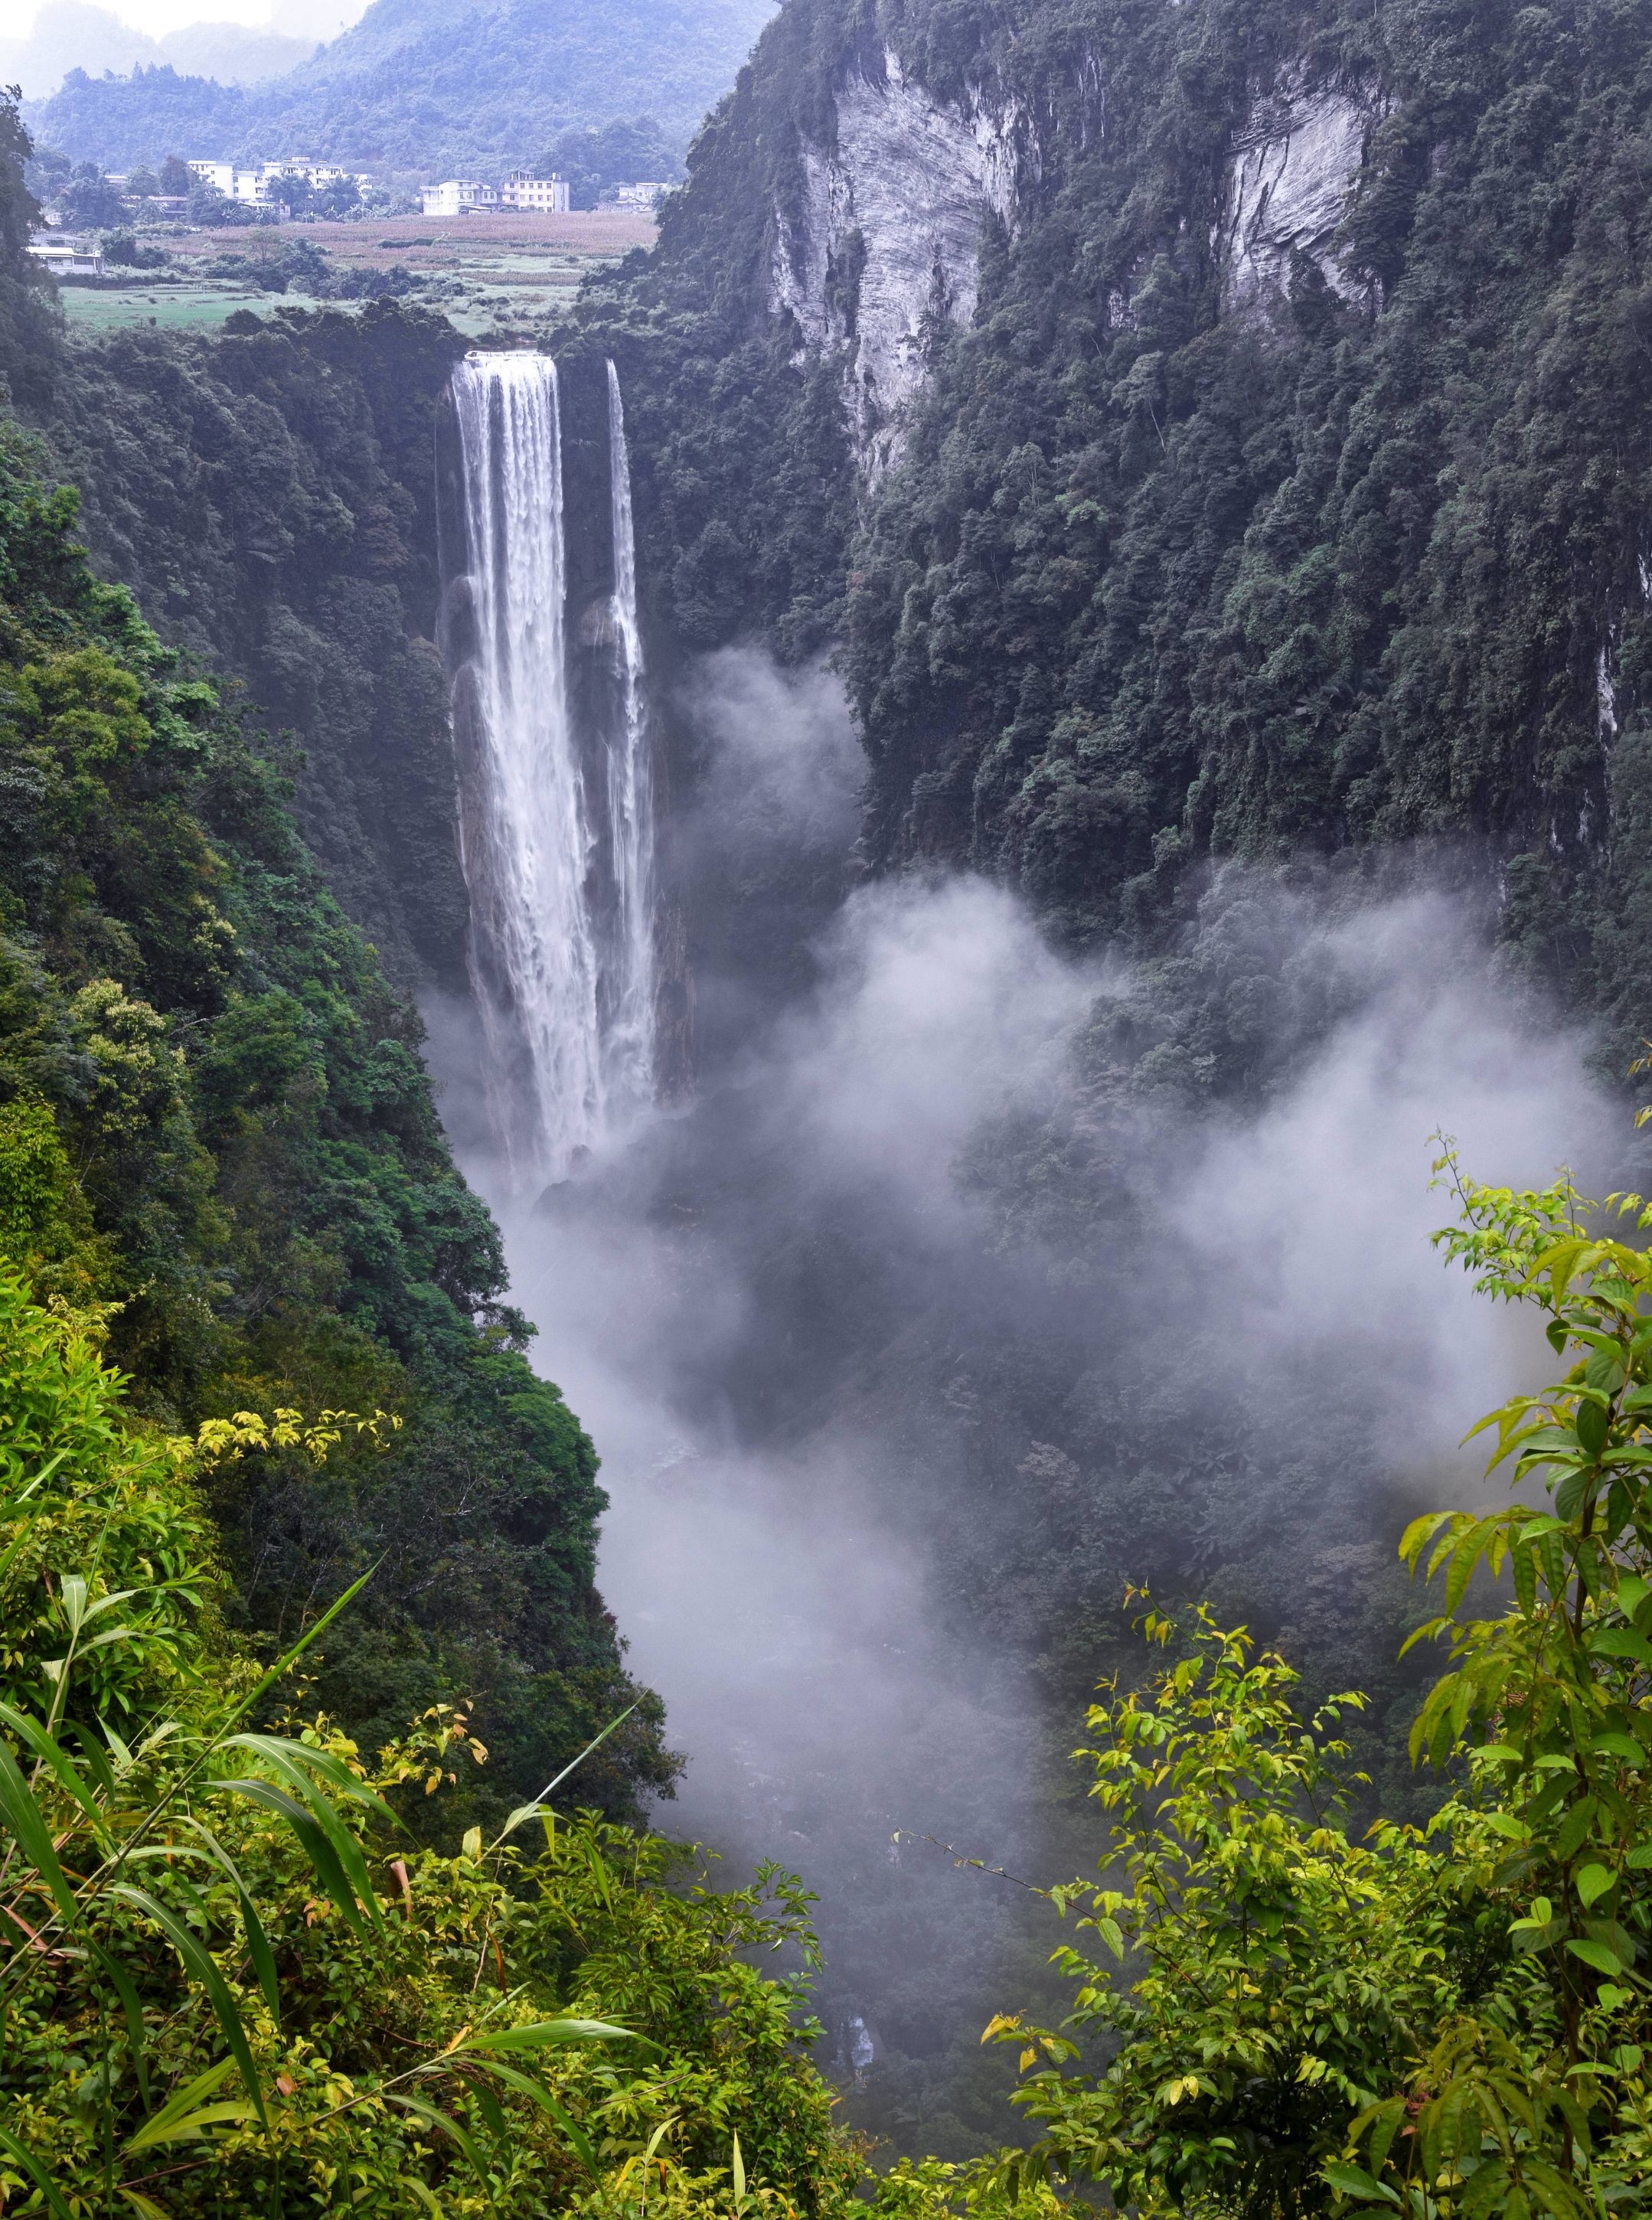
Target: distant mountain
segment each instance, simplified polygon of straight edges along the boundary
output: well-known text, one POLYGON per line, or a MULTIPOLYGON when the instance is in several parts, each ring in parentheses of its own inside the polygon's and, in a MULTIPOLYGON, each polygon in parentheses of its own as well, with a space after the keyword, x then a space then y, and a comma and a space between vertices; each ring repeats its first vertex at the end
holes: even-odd
POLYGON ((311 56, 316 41, 227 22, 199 22, 153 41, 107 9, 77 0, 54 0, 40 12, 28 37, 0 39, 0 83, 19 83, 28 97, 37 100, 53 94, 70 71, 129 72, 137 67, 161 64, 226 84, 249 84, 287 72, 311 56))
POLYGON ((375 0, 358 23, 277 81, 245 89, 150 66, 122 78, 71 72, 55 97, 30 103, 25 114, 39 145, 118 169, 174 153, 243 159, 300 153, 404 176, 492 171, 533 159, 561 133, 646 112, 682 144, 729 86, 771 9, 770 0, 375 0))

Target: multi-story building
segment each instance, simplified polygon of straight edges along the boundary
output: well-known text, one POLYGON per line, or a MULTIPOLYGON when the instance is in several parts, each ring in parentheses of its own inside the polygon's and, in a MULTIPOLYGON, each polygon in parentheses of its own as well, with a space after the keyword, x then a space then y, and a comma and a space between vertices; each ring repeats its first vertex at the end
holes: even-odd
POLYGON ((566 180, 554 173, 546 178, 527 170, 512 171, 500 197, 503 206, 547 213, 568 214, 570 207, 570 188, 566 180))
POLYGON ((422 212, 427 215, 453 215, 496 209, 500 204, 500 195, 495 188, 479 181, 452 179, 421 189, 422 212))
POLYGON ((270 205, 277 197, 272 188, 282 179, 302 179, 318 190, 340 184, 352 182, 360 188, 372 182, 369 173, 348 173, 340 167, 301 158, 289 158, 243 167, 227 162, 193 159, 187 163, 190 171, 227 198, 259 205, 270 205))
POLYGON ((614 204, 620 210, 628 213, 649 214, 653 212, 660 197, 672 190, 669 183, 644 181, 618 185, 614 191, 614 204))
POLYGON ((226 198, 252 203, 268 202, 268 187, 259 171, 240 169, 234 163, 192 158, 186 164, 192 174, 226 198))
POLYGON ((422 212, 428 216, 450 215, 504 209, 549 213, 568 213, 570 192, 567 181, 554 173, 547 177, 526 170, 513 171, 502 189, 476 180, 452 179, 421 189, 422 212))

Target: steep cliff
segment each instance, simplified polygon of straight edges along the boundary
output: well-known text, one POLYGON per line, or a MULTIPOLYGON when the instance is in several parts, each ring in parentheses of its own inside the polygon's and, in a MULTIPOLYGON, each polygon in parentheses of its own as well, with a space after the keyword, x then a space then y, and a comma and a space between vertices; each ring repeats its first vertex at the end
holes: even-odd
POLYGON ((653 377, 658 402, 643 524, 656 603, 691 645, 765 627, 785 649, 838 637, 872 764, 869 849, 885 864, 932 855, 1008 874, 1075 937, 1154 927, 1192 860, 1474 833, 1503 869, 1510 932, 1589 973, 1600 996, 1636 1022, 1648 605, 1642 561, 1652 498, 1648 277, 1652 8, 1646 0, 1381 0, 1371 8, 1219 0, 1183 6, 790 0, 701 140, 654 263, 584 313, 633 353, 633 388, 653 377), (807 421, 818 462, 838 443, 840 476, 814 502, 802 562, 789 467, 807 421))

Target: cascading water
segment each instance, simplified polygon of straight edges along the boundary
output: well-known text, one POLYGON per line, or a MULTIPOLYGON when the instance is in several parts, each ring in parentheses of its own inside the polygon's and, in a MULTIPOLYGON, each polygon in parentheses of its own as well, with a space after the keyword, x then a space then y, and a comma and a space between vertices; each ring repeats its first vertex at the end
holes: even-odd
POLYGON ((615 365, 607 362, 611 515, 614 577, 613 604, 618 701, 616 727, 606 755, 609 863, 613 890, 611 946, 604 970, 604 1074, 610 1103, 615 1109, 639 1105, 651 1099, 654 1086, 655 953, 654 827, 651 758, 638 604, 630 472, 620 390, 615 365))
POLYGON ((614 711, 582 733, 570 713, 561 399, 555 362, 537 353, 472 353, 454 371, 451 390, 458 440, 460 547, 444 598, 443 645, 450 676, 458 771, 461 858, 471 903, 470 974, 483 1038, 485 1094, 512 1188, 527 1195, 568 1176, 614 1119, 652 1098, 654 1040, 654 849, 650 739, 638 615, 628 465, 617 377, 608 365, 608 429, 614 583, 608 633, 614 643, 614 711))

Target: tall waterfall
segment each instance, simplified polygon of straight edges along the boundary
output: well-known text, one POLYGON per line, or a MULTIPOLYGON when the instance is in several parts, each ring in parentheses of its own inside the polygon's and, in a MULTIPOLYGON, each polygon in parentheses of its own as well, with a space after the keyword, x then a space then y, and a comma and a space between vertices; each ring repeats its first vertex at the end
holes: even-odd
POLYGON ((472 353, 453 372, 452 396, 458 440, 460 537, 444 603, 443 644, 450 676, 458 768, 461 858, 471 902, 470 978, 483 1035, 487 1100, 513 1187, 527 1194, 565 1176, 608 1131, 613 1115, 651 1098, 653 1060, 653 830, 647 710, 637 608, 629 477, 617 379, 609 365, 609 448, 614 582, 610 623, 614 707, 579 731, 570 710, 561 397, 555 362, 535 353, 472 353))
POLYGON ((608 421, 610 506, 614 579, 613 613, 618 699, 615 727, 607 754, 608 844, 613 895, 611 945, 605 970, 605 1076, 615 1105, 645 1103, 653 1090, 655 1004, 653 784, 641 637, 639 621, 630 471, 620 390, 615 365, 606 364, 608 421))

